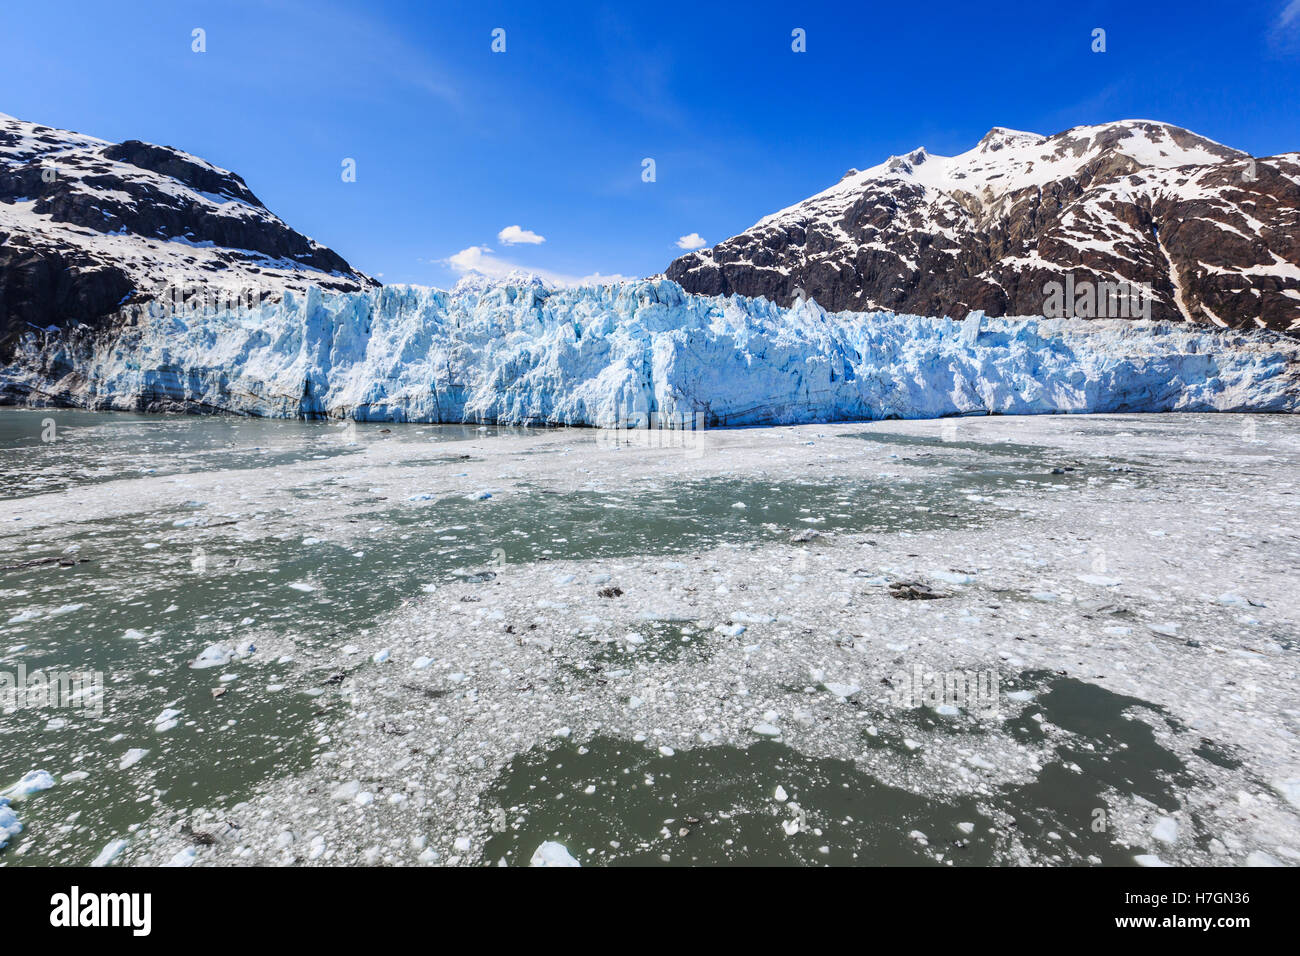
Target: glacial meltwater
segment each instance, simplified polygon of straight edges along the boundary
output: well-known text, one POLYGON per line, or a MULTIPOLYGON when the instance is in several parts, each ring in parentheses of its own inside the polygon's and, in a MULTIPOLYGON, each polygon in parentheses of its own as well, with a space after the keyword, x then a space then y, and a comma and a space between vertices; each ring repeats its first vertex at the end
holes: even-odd
POLYGON ((364 423, 0 409, 0 864, 529 864, 551 842, 578 863, 975 864, 1293 863, 1300 859, 1300 704, 1297 700, 1300 428, 1289 416, 1149 415, 994 417, 716 430, 689 439, 645 432, 364 423))

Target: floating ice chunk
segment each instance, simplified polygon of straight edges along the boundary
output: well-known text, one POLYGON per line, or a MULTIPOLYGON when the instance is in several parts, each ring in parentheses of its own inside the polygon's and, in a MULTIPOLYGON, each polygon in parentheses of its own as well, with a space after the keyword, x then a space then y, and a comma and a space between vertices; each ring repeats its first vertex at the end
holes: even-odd
POLYGON ((959 585, 971 583, 974 579, 972 575, 963 573, 940 570, 932 572, 931 576, 939 580, 949 584, 959 585))
POLYGON ((172 708, 166 708, 154 719, 154 731, 160 733, 168 731, 176 727, 178 723, 177 718, 181 715, 182 711, 172 708))
POLYGON ((774 799, 779 802, 786 802, 788 799, 788 795, 783 786, 779 785, 775 788, 774 799))
POLYGON ((529 863, 529 867, 581 867, 579 861, 572 856, 563 844, 553 841, 545 841, 534 851, 529 863))
POLYGON ((432 665, 433 659, 426 656, 421 656, 416 658, 412 664, 412 668, 418 670, 426 670, 432 665))
POLYGON ((1289 779, 1280 779, 1273 781, 1273 787, 1282 797, 1296 809, 1300 809, 1300 778, 1293 778, 1289 779))
POLYGON ((972 833, 975 827, 975 824, 971 822, 959 822, 957 825, 957 829, 961 832, 968 835, 972 833))
POLYGON ((1034 591, 1030 596, 1035 600, 1042 602, 1054 602, 1060 600, 1060 595, 1055 592, 1047 591, 1034 591))
POLYGON ((1110 636, 1120 637, 1129 636, 1132 632, 1132 628, 1123 626, 1112 626, 1104 629, 1104 633, 1110 636))
POLYGON ((1006 693, 1006 695, 1009 700, 1019 703, 1026 703, 1034 699, 1034 693, 1028 690, 1019 690, 1006 693))
POLYGON ((1096 574, 1081 574, 1076 576, 1081 582, 1095 586, 1108 588, 1118 586, 1123 582, 1120 579, 1096 574))
POLYGON ((469 852, 471 848, 471 839, 467 836, 462 836, 455 839, 453 844, 453 848, 456 852, 461 854, 469 852))
POLYGON ((743 510, 747 509, 747 504, 743 502, 735 502, 730 506, 734 509, 739 510, 743 510))
POLYGON ((1246 858, 1245 865, 1249 867, 1280 867, 1284 865, 1275 858, 1267 853, 1260 851, 1252 851, 1246 858))
POLYGON ((720 624, 715 626, 714 630, 719 633, 729 637, 737 637, 744 633, 747 629, 745 625, 738 623, 720 624))
POLYGON ((1139 866, 1156 868, 1169 866, 1170 865, 1161 860, 1158 856, 1150 854, 1139 854, 1134 856, 1134 860, 1139 866))
POLYGON ((190 846, 179 851, 163 866, 176 868, 193 866, 196 856, 197 848, 190 846))
POLYGON ((571 734, 571 728, 566 726, 558 728, 554 731, 554 736, 562 738, 568 738, 571 734))
POLYGON ((764 721, 755 725, 752 729, 755 734, 768 737, 776 737, 781 735, 780 728, 769 722, 764 721))
POLYGON ((124 770, 134 766, 150 752, 148 749, 140 748, 131 748, 121 758, 119 762, 119 769, 124 770))
POLYGON ((1170 622, 1164 622, 1150 625, 1148 626, 1151 631, 1157 634, 1168 637, 1176 637, 1180 626, 1179 624, 1170 622))
POLYGON ((9 798, 0 797, 0 849, 4 848, 12 838, 17 836, 22 830, 22 824, 15 812, 11 809, 9 798))
POLYGON ((388 661, 391 656, 391 650, 387 648, 377 651, 372 657, 372 661, 375 663, 383 663, 388 661))
POLYGON ((1156 823, 1151 832, 1152 838, 1165 844, 1172 845, 1177 842, 1178 830, 1177 821, 1171 817, 1163 817, 1156 823))
POLYGON ((836 697, 842 699, 846 699, 853 696, 861 691, 861 687, 855 684, 831 682, 827 682, 822 684, 826 690, 836 697))
POLYGON ((257 650, 252 641, 247 641, 234 646, 222 644, 214 644, 205 649, 200 654, 189 666, 193 669, 204 669, 222 666, 235 660, 242 659, 252 655, 257 650))
POLYGON ((316 586, 305 581, 291 582, 287 587, 306 593, 312 592, 316 590, 316 586))
POLYGON ((127 845, 127 840, 123 839, 120 839, 109 842, 104 848, 90 864, 91 867, 99 868, 108 866, 120 855, 127 845))
POLYGON ((335 802, 350 802, 355 800, 360 792, 361 785, 359 780, 353 780, 340 785, 332 792, 331 797, 335 802))
POLYGON ((35 770, 27 772, 18 782, 0 791, 0 797, 12 802, 17 802, 30 795, 52 788, 56 784, 53 776, 45 770, 35 770))

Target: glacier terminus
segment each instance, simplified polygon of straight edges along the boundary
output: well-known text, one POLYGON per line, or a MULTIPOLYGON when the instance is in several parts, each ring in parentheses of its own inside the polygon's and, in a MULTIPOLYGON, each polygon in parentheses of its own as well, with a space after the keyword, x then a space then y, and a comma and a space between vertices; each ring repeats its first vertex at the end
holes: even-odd
POLYGON ((1280 333, 1154 321, 988 318, 977 311, 960 320, 869 312, 828 313, 810 299, 785 308, 761 298, 694 295, 666 278, 557 289, 536 277, 517 274, 500 281, 470 276, 450 290, 394 285, 361 292, 286 291, 279 301, 250 308, 179 308, 164 300, 144 303, 111 329, 28 332, 0 371, 0 403, 109 410, 219 412, 278 418, 331 418, 364 421, 638 427, 651 420, 700 422, 716 427, 993 414, 1132 412, 1295 412, 1300 405, 1300 344, 1280 333))

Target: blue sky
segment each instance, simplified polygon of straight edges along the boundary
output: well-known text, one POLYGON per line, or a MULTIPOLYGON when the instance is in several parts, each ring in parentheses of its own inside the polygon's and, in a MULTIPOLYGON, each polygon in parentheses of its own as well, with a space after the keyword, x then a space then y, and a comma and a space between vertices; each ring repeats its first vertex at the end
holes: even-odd
POLYGON ((1225 2, 1005 2, 702 3, 449 3, 226 0, 222 2, 65 0, 55 4, 7 3, 0 38, 1 112, 114 140, 134 138, 180 147, 240 173, 269 209, 383 281, 449 285, 467 263, 488 270, 517 265, 562 277, 654 274, 681 252, 677 240, 695 233, 711 244, 836 181, 848 167, 864 168, 921 145, 942 155, 970 149, 992 125, 1050 133, 1078 125, 1133 117, 1169 121, 1259 156, 1300 149, 1300 0, 1225 2), (1094 28, 1106 29, 1107 52, 1090 51, 1094 28), (206 53, 191 51, 193 28, 206 30, 206 53), (791 51, 794 28, 806 30, 806 53, 791 51), (506 52, 491 52, 493 29, 505 29, 506 52), (356 159, 356 182, 342 182, 343 159, 356 159), (655 159, 656 182, 642 182, 642 160, 655 159))

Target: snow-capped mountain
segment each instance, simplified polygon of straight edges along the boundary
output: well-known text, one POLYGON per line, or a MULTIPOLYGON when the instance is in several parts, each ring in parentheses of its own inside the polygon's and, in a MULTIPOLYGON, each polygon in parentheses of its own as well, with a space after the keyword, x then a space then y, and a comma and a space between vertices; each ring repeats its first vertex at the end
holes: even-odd
POLYGON ((785 305, 804 294, 830 310, 883 310, 960 318, 975 309, 994 316, 1045 314, 1048 283, 1130 283, 1151 288, 1151 317, 1233 327, 1300 328, 1300 153, 1258 159, 1169 124, 1135 120, 1071 129, 1051 136, 994 128, 972 150, 953 157, 931 155, 922 148, 861 172, 851 169, 835 186, 771 215, 717 246, 678 257, 665 273, 691 293, 760 295, 785 305))
POLYGON ((0 364, 0 404, 58 405, 139 411, 224 411, 272 417, 325 417, 377 421, 525 423, 645 427, 652 413, 662 421, 704 422, 709 427, 985 413, 1212 411, 1300 412, 1300 343, 1279 333, 1154 322, 935 318, 879 313, 828 313, 807 300, 787 309, 762 299, 689 296, 674 282, 662 280, 551 290, 539 282, 464 282, 451 291, 395 285, 364 293, 324 294, 318 289, 253 309, 178 314, 167 302, 146 305, 136 321, 113 330, 78 329, 51 344, 26 335, 10 364, 0 364))
POLYGON ((77 324, 107 324, 126 302, 149 299, 164 283, 170 290, 204 288, 275 296, 315 284, 334 291, 358 291, 378 284, 353 268, 332 250, 296 232, 264 207, 240 176, 177 149, 131 140, 116 144, 89 136, 30 123, 0 113, 0 357, 10 352, 22 332, 77 324))

